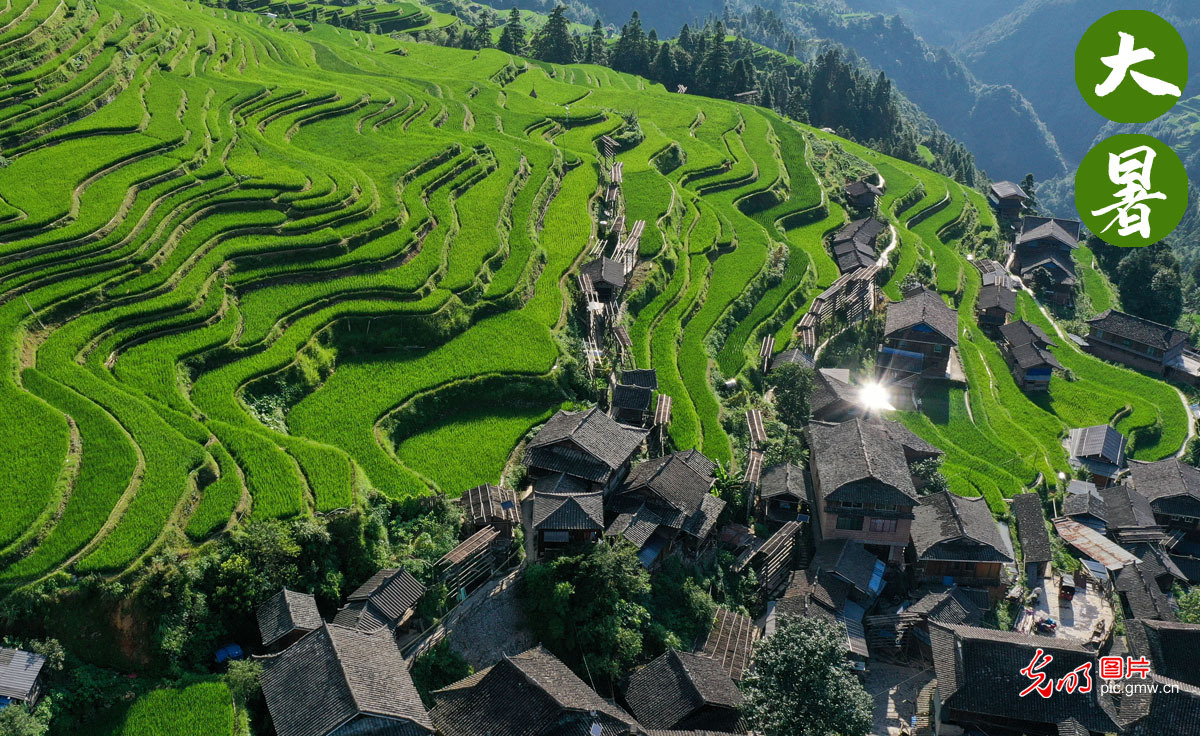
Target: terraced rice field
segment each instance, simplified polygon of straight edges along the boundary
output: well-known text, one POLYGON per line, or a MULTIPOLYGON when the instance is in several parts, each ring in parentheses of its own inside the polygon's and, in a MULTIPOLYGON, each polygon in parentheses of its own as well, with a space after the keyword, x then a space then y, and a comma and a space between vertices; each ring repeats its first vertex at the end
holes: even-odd
MULTIPOLYGON (((10 512, 0 518, 0 586, 21 585, 61 569, 116 575, 176 539, 200 541, 242 520, 288 517, 353 506, 371 488, 395 497, 441 491, 452 496, 477 483, 496 480, 523 435, 563 404, 563 392, 536 389, 503 404, 477 388, 506 381, 554 388, 570 365, 574 274, 596 242, 596 205, 610 178, 596 141, 623 129, 626 113, 637 111, 643 140, 620 151, 627 218, 646 221, 638 271, 656 286, 641 307, 626 316, 636 364, 658 370, 660 389, 674 397, 671 441, 729 463, 736 460, 715 385, 754 366, 761 337, 774 334, 782 351, 811 298, 839 275, 823 240, 847 218, 810 166, 812 131, 757 108, 673 93, 601 67, 537 65, 496 52, 452 50, 334 27, 324 21, 341 6, 271 3, 244 14, 187 2, 16 0, 0 17, 0 327, 0 495, 10 512), (412 406, 465 406, 469 408, 418 426, 404 421, 412 406), (664 174, 655 159, 676 143, 686 163, 664 174), (315 7, 321 22, 300 22, 315 7)), ((1187 428, 1172 389, 1081 356, 1067 355, 1080 382, 1055 387, 1046 406, 1018 396, 1002 362, 964 309, 961 327, 970 389, 950 392, 905 422, 950 451, 946 469, 957 491, 998 498, 1065 464, 1057 435, 1080 419, 1119 416, 1122 428, 1144 430, 1137 456, 1157 457, 1177 449, 1187 428), (1107 398, 1075 407, 1080 390, 1107 398)), ((982 208, 981 197, 927 170, 841 142, 890 181, 883 209, 900 237, 899 262, 885 289, 890 295, 922 259, 935 265, 939 289, 967 306, 979 281, 948 232, 968 207, 982 208)), ((451 23, 418 5, 376 5, 374 22, 451 23)))

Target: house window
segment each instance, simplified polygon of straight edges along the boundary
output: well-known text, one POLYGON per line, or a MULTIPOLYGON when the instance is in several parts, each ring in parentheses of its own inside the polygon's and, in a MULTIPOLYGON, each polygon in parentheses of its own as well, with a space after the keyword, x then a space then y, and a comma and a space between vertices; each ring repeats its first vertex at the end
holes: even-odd
POLYGON ((566 543, 570 541, 570 536, 569 531, 564 531, 548 530, 542 532, 542 541, 545 543, 566 543))
POLYGON ((893 519, 871 519, 870 526, 870 531, 876 533, 894 533, 897 528, 897 520, 893 519))
POLYGON ((836 528, 842 530, 847 530, 862 531, 863 525, 864 517, 856 515, 840 515, 837 517, 836 528))
POLYGON ((943 351, 944 346, 935 344, 933 347, 933 353, 936 354, 941 354, 943 351))

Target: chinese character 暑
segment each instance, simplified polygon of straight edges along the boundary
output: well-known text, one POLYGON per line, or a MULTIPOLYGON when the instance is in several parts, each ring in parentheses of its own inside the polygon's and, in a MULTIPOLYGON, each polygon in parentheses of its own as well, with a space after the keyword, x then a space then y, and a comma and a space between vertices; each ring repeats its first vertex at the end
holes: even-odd
POLYGON ((1029 664, 1020 670, 1020 674, 1024 675, 1034 682, 1019 693, 1019 697, 1024 697, 1034 691, 1044 698, 1049 698, 1054 689, 1054 684, 1050 679, 1047 673, 1040 671, 1054 660, 1051 654, 1044 654, 1042 649, 1038 648, 1029 664))
POLYGON ((1182 93, 1179 87, 1169 82, 1135 71, 1132 67, 1142 62, 1156 58, 1155 53, 1148 48, 1136 48, 1134 36, 1118 31, 1119 45, 1117 54, 1100 58, 1102 63, 1111 69, 1107 78, 1095 87, 1097 96, 1104 97, 1116 90, 1128 74, 1144 90, 1150 94, 1158 96, 1170 95, 1179 98, 1182 93))
POLYGON ((1156 152, 1148 146, 1139 146, 1122 152, 1109 154, 1108 176, 1111 182, 1121 188, 1115 193, 1117 201, 1110 205, 1091 212, 1092 216, 1100 216, 1115 211, 1115 215, 1101 231, 1106 233, 1113 224, 1118 224, 1118 234, 1122 236, 1137 234, 1144 238, 1150 238, 1150 207, 1145 200, 1165 200, 1168 196, 1162 192, 1151 192, 1151 172, 1156 152))

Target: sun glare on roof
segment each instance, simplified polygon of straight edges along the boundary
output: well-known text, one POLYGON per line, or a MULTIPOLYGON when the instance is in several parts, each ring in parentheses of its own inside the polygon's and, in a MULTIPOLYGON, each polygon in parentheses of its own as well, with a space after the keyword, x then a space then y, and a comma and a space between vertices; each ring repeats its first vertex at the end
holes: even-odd
POLYGON ((890 398, 890 394, 886 386, 877 381, 871 381, 861 386, 859 397, 860 403, 869 411, 881 411, 894 410, 895 407, 891 404, 890 398))

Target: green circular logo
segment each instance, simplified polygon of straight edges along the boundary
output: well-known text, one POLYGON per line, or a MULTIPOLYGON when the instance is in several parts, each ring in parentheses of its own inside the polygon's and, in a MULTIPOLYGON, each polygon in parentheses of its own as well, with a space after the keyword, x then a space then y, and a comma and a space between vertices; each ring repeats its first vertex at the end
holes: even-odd
POLYGON ((1090 26, 1078 44, 1075 57, 1075 77, 1080 93, 1091 108, 1110 120, 1122 123, 1140 123, 1154 120, 1169 110, 1178 102, 1188 81, 1188 53, 1183 40, 1172 25, 1154 13, 1142 10, 1120 10, 1105 15, 1090 26))
POLYGON ((1149 245, 1169 235, 1180 223, 1188 204, 1188 177, 1182 162, 1172 149, 1152 136, 1139 134, 1121 134, 1109 137, 1091 149, 1080 164, 1075 177, 1075 193, 1076 207, 1083 222, 1093 234, 1111 245, 1134 247, 1149 245))

